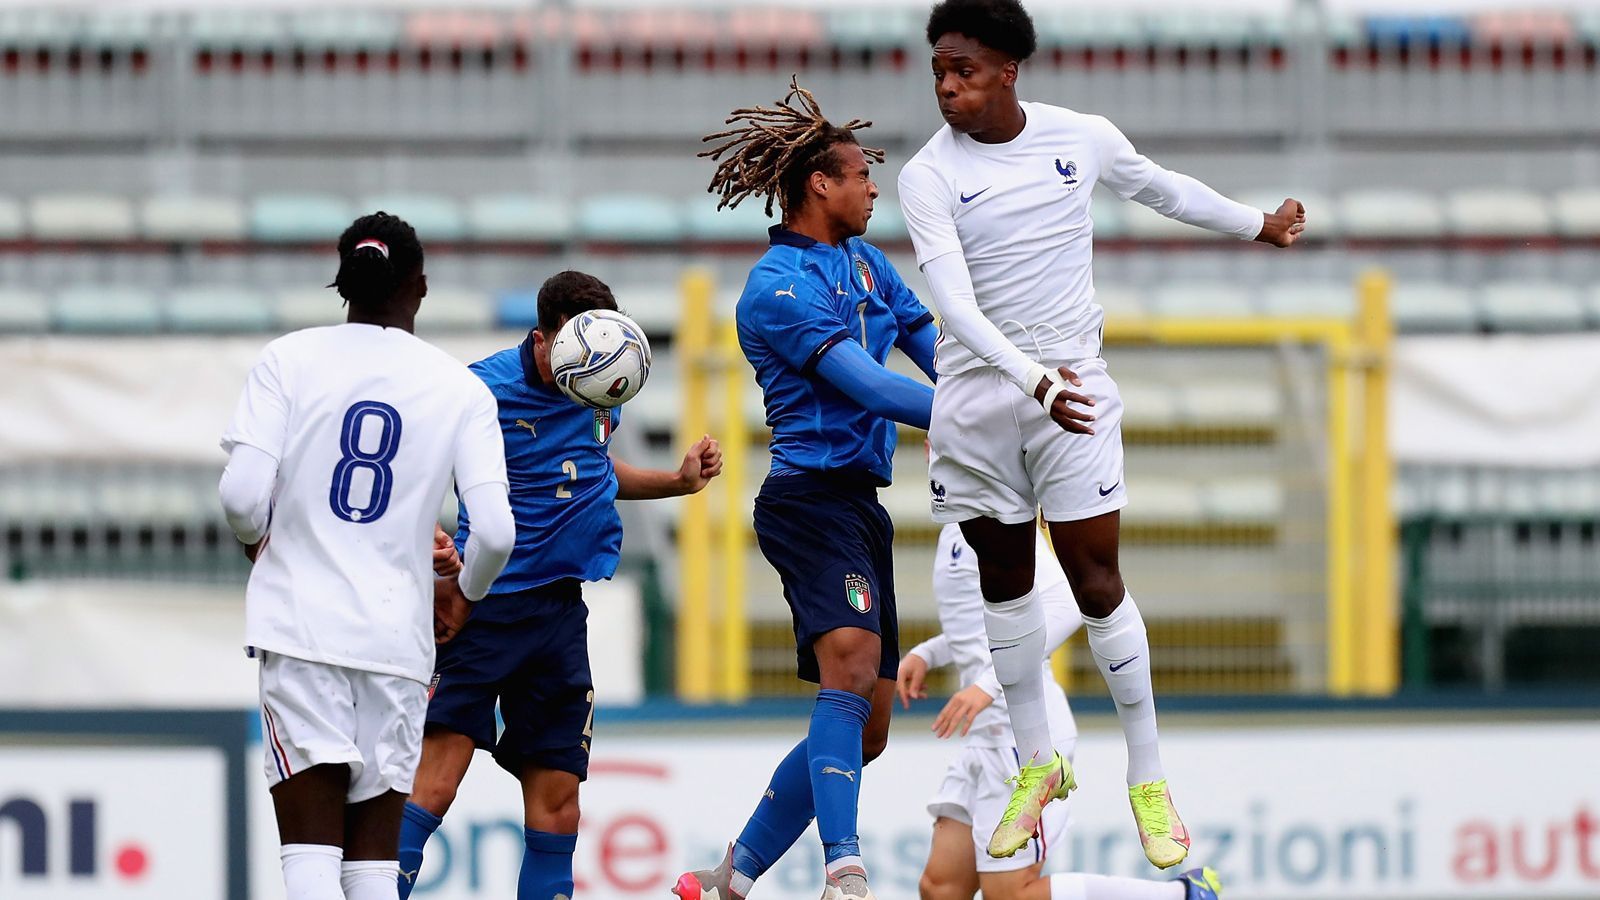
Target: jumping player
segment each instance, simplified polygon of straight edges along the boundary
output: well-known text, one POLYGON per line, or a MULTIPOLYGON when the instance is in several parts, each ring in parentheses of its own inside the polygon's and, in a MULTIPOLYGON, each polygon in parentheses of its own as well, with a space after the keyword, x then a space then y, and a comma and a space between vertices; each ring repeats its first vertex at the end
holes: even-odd
POLYGON ((782 205, 782 224, 770 229, 770 248, 748 277, 736 314, 740 344, 763 388, 773 466, 755 502, 754 525, 761 552, 779 573, 793 616, 799 677, 820 685, 807 734, 778 766, 752 817, 718 868, 683 874, 673 891, 683 900, 730 900, 747 896, 754 882, 774 864, 816 817, 824 851, 826 900, 869 900, 872 896, 857 839, 857 804, 863 765, 885 747, 899 652, 891 549, 892 525, 875 492, 890 483, 897 422, 927 427, 932 389, 883 367, 892 348, 899 347, 931 378, 934 336, 931 316, 875 247, 862 240, 878 193, 867 160, 882 160, 881 152, 862 149, 852 131, 869 123, 831 124, 810 94, 791 81, 790 93, 774 108, 737 109, 726 122, 740 126, 705 139, 725 142, 702 155, 722 160, 710 185, 728 206, 755 194, 782 205))
POLYGON ((222 445, 230 457, 218 490, 230 525, 254 563, 246 593, 246 642, 258 660, 266 765, 279 831, 284 879, 289 900, 394 900, 401 810, 416 770, 436 638, 448 639, 459 626, 468 601, 483 597, 511 551, 514 530, 493 397, 459 362, 413 336, 414 319, 427 290, 421 243, 405 221, 381 212, 356 220, 339 240, 340 267, 333 286, 349 305, 347 324, 297 331, 269 343, 250 375, 222 445), (453 474, 463 504, 480 525, 464 552, 459 578, 435 580, 431 571, 437 514, 453 474))
MULTIPOLYGON (((619 409, 597 410, 574 403, 555 387, 549 361, 549 348, 564 322, 585 310, 619 308, 610 288, 592 275, 567 270, 544 281, 537 299, 538 326, 519 344, 471 365, 471 371, 487 385, 498 405, 497 440, 503 440, 516 522, 516 544, 509 563, 455 640, 441 649, 427 711, 421 761, 411 799, 405 806, 400 850, 399 897, 409 897, 420 871, 424 847, 452 803, 477 749, 491 751, 496 762, 520 781, 525 810, 525 850, 518 880, 518 900, 542 900, 573 895, 573 858, 579 821, 579 786, 588 774, 595 700, 587 646, 587 614, 581 583, 611 578, 618 565, 623 534, 614 501, 669 497, 698 492, 721 471, 721 448, 707 435, 691 448, 676 472, 639 469, 609 455, 609 440, 621 418, 619 409), (496 738, 496 703, 506 728, 496 738)), ((463 508, 456 543, 469 546, 479 530, 476 515, 463 508)))
POLYGON ((920 265, 943 317, 929 467, 935 521, 960 524, 979 562, 988 634, 1022 761, 1014 802, 994 833, 987 852, 996 857, 1011 855, 1028 842, 1044 804, 1064 796, 1073 778, 1053 749, 1038 662, 1044 640, 1044 614, 1033 582, 1035 543, 1026 533, 1042 506, 1055 548, 1083 614, 1091 650, 1114 699, 1127 746, 1129 795, 1146 856, 1158 867, 1176 866, 1187 855, 1189 836, 1172 802, 1160 759, 1145 626, 1118 570, 1119 510, 1127 503, 1120 432, 1121 401, 1101 355, 1103 311, 1094 301, 1090 196, 1096 182, 1174 219, 1240 238, 1290 247, 1304 229, 1304 208, 1291 198, 1270 214, 1233 202, 1188 176, 1166 171, 1139 153, 1115 126, 1102 117, 1017 98, 1019 68, 1037 46, 1032 21, 1017 0, 946 0, 933 8, 927 25, 936 100, 946 124, 902 169, 899 195, 920 265))
MULTIPOLYGON (((965 740, 928 808, 934 819, 932 846, 919 884, 921 900, 971 900, 980 889, 985 900, 1216 900, 1221 888, 1214 871, 1194 869, 1173 882, 1158 883, 1140 879, 1073 873, 1041 874, 1052 850, 1064 847, 1069 818, 1067 804, 1052 804, 1044 808, 1038 831, 1020 853, 999 860, 986 854, 987 836, 1003 815, 1012 793, 1005 782, 1017 765, 1017 752, 1004 707, 1004 696, 993 669, 984 627, 978 567, 958 525, 948 524, 940 532, 932 581, 942 632, 912 649, 901 662, 896 691, 906 709, 912 699, 926 697, 925 680, 930 669, 953 663, 958 668, 961 687, 936 717, 933 727, 940 739, 960 733, 965 740)), ((1036 539, 1036 585, 1046 618, 1046 658, 1082 625, 1065 575, 1041 534, 1036 539)), ((1076 741, 1076 728, 1063 690, 1052 680, 1046 682, 1046 707, 1057 752, 1070 761, 1076 741)))

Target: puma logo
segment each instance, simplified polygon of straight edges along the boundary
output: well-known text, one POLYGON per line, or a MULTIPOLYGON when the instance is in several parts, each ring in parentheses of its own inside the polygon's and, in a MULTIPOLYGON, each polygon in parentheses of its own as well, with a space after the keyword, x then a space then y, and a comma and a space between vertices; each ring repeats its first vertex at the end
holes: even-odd
POLYGON ((536 424, 537 426, 537 420, 531 423, 523 419, 517 419, 515 423, 518 426, 528 429, 533 437, 537 437, 536 424))
POLYGON ((415 884, 415 879, 419 872, 420 868, 408 871, 400 869, 400 875, 405 879, 408 884, 415 884))
POLYGON ((796 285, 792 283, 787 290, 783 290, 775 291, 775 296, 787 296, 793 299, 798 299, 794 290, 796 285))
POLYGON ((842 286, 836 283, 836 295, 843 296, 848 296, 848 292, 842 289, 842 286))
POLYGON ((832 774, 841 775, 847 778, 853 783, 856 772, 853 770, 847 771, 831 766, 825 766, 820 770, 820 774, 832 774))

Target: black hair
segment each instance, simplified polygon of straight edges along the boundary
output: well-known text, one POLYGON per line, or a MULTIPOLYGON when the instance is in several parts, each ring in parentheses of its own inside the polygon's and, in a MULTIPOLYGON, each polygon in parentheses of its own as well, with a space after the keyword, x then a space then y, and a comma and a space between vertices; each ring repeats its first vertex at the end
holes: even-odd
MULTIPOLYGON (((835 125, 823 117, 815 97, 792 76, 789 93, 774 107, 756 107, 736 109, 725 120, 725 124, 743 123, 739 127, 705 136, 702 142, 724 141, 714 148, 696 155, 720 161, 707 191, 720 194, 718 209, 735 207, 750 195, 766 196, 765 212, 770 216, 775 199, 789 212, 796 212, 805 201, 807 182, 811 173, 819 170, 836 179, 843 175, 842 162, 833 149, 841 144, 860 145, 853 131, 870 126, 871 122, 853 119, 843 125, 835 125)), ((863 153, 871 162, 884 162, 883 150, 863 147, 863 153)))
POLYGON ((553 335, 565 320, 582 312, 595 309, 617 310, 618 306, 611 289, 597 277, 582 272, 566 270, 549 277, 542 285, 537 295, 537 323, 539 330, 553 335))
POLYGON ((1018 0, 944 0, 932 8, 926 28, 926 39, 931 46, 947 33, 959 33, 1020 63, 1032 56, 1037 48, 1036 32, 1031 17, 1018 0))
POLYGON ((343 233, 338 243, 340 267, 331 285, 351 306, 371 310, 381 309, 388 304, 404 280, 421 272, 424 258, 423 248, 412 226, 399 217, 380 211, 356 219, 343 233))

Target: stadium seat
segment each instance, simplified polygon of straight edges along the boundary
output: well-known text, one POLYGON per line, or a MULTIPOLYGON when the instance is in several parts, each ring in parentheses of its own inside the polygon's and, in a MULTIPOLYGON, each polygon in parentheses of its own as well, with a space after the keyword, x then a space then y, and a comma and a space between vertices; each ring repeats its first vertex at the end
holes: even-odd
POLYGON ((1176 524, 1197 522, 1203 519, 1203 507, 1200 486, 1188 479, 1163 476, 1142 477, 1128 488, 1130 503, 1122 512, 1125 521, 1141 524, 1176 524))
MULTIPOLYGON (((743 243, 767 244, 767 229, 778 222, 778 209, 774 207, 774 216, 770 218, 764 213, 764 198, 754 197, 748 199, 736 207, 717 210, 718 197, 710 194, 690 198, 684 202, 683 213, 689 238, 702 242, 743 243)), ((876 212, 869 233, 876 230, 878 216, 876 212)))
POLYGON ((1124 408, 1123 423, 1124 428, 1155 430, 1173 429, 1181 420, 1178 392, 1170 385, 1158 382, 1145 382, 1130 380, 1118 385, 1124 408))
POLYGON ((903 7, 885 6, 851 6, 828 10, 823 18, 829 43, 846 48, 859 48, 898 47, 920 39, 922 17, 917 10, 903 7))
POLYGON ((273 319, 278 330, 289 331, 303 328, 343 323, 346 319, 347 313, 343 301, 333 290, 325 288, 306 288, 287 291, 278 295, 272 306, 273 319))
POLYGON ((1196 282, 1189 284, 1169 284, 1156 289, 1152 295, 1152 310, 1156 315, 1167 318, 1189 318, 1202 319, 1251 317, 1257 314, 1248 288, 1232 284, 1196 282))
POLYGON ((289 36, 287 19, 276 10, 260 8, 230 8, 220 7, 200 7, 189 21, 190 36, 198 46, 237 48, 247 50, 281 46, 289 36))
POLYGON ((661 337, 671 337, 681 317, 683 300, 676 283, 660 283, 643 282, 639 283, 613 285, 613 292, 621 311, 633 318, 652 340, 661 337))
POLYGON ((48 302, 43 295, 33 291, 15 288, 0 288, 0 333, 27 333, 47 331, 50 326, 50 310, 48 302))
POLYGON ((492 300, 484 294, 468 290, 445 288, 433 288, 423 301, 417 316, 417 324, 420 332, 428 333, 449 332, 478 332, 491 330, 496 325, 496 311, 492 300))
POLYGON ((1553 200, 1554 227, 1557 233, 1565 237, 1583 238, 1600 237, 1600 188, 1564 190, 1556 194, 1553 200))
POLYGON ((356 215, 364 215, 382 210, 406 220, 415 230, 425 247, 430 241, 458 241, 466 235, 464 219, 459 204, 451 198, 434 194, 380 194, 364 197, 358 205, 356 215))
POLYGON ((1281 486, 1273 479, 1261 477, 1240 477, 1212 481, 1201 487, 1200 498, 1204 518, 1210 521, 1243 524, 1270 524, 1281 521, 1283 517, 1284 500, 1281 486))
POLYGON ((1594 327, 1600 327, 1600 285, 1593 285, 1584 291, 1582 298, 1588 322, 1594 327))
POLYGON ((589 241, 604 243, 645 244, 675 242, 684 236, 684 223, 679 209, 668 200, 657 196, 640 194, 604 194, 589 198, 580 205, 577 218, 577 231, 580 238, 589 241))
POLYGON ((1136 319, 1148 315, 1145 298, 1141 291, 1120 287, 1101 287, 1097 285, 1095 292, 1095 301, 1103 308, 1108 319, 1136 319))
POLYGON ((217 196, 165 195, 148 198, 141 207, 140 226, 144 238, 160 241, 240 241, 248 234, 244 205, 233 198, 217 196))
POLYGON ((161 313, 155 298, 148 292, 133 288, 108 285, 81 285, 62 291, 57 297, 54 313, 54 324, 60 331, 80 333, 154 333, 161 326, 161 313))
POLYGON ((571 237, 574 226, 572 211, 568 204, 556 198, 519 194, 498 194, 476 197, 469 203, 466 216, 467 233, 474 240, 489 242, 537 242, 560 243, 571 237))
POLYGON ((1181 384, 1174 388, 1176 406, 1179 417, 1184 423, 1194 427, 1231 426, 1274 427, 1279 424, 1283 409, 1282 391, 1272 383, 1203 379, 1181 384))
POLYGON ((31 235, 43 240, 117 241, 131 239, 136 233, 131 203, 125 198, 110 195, 81 193, 42 194, 33 199, 30 210, 31 235))
POLYGON ((895 198, 879 197, 875 205, 865 238, 875 244, 903 243, 910 240, 907 224, 899 204, 895 198))
POLYGON ((347 200, 329 194, 311 193, 276 193, 257 196, 250 212, 250 233, 255 239, 270 242, 336 241, 355 217, 347 200))
POLYGON ((236 283, 188 286, 174 291, 165 304, 165 321, 172 330, 182 332, 258 332, 270 330, 273 324, 272 309, 264 296, 257 290, 236 283))
POLYGON ((1262 292, 1260 300, 1267 315, 1285 318, 1331 318, 1347 320, 1354 316, 1356 309, 1355 289, 1353 285, 1341 282, 1305 282, 1288 286, 1270 285, 1262 292))
POLYGON ((1530 191, 1502 188, 1472 188, 1453 192, 1446 197, 1445 207, 1447 229, 1455 236, 1468 237, 1544 236, 1551 233, 1552 223, 1550 205, 1544 196, 1530 191))
POLYGON ((534 327, 537 323, 537 288, 507 291, 500 294, 495 299, 495 321, 500 327, 522 329, 534 327))
POLYGON ((289 14, 287 28, 289 35, 298 42, 313 46, 350 50, 388 49, 398 45, 402 34, 402 17, 379 9, 366 9, 340 6, 336 8, 294 10, 289 14))
POLYGON ((1395 283, 1391 299, 1391 316, 1397 329, 1402 332, 1465 332, 1477 329, 1479 322, 1479 312, 1475 297, 1467 288, 1442 282, 1403 281, 1395 283))
POLYGON ((0 197, 0 240, 13 240, 23 237, 25 233, 25 222, 21 204, 14 199, 7 197, 0 197))
POLYGON ((1338 217, 1346 237, 1367 239, 1403 238, 1424 239, 1441 237, 1444 233, 1444 217, 1437 198, 1425 192, 1403 189, 1371 189, 1350 192, 1343 197, 1338 207, 1338 217))
POLYGON ((1577 289, 1564 284, 1516 281, 1492 283, 1483 287, 1480 298, 1485 322, 1491 329, 1506 331, 1569 331, 1583 328, 1586 322, 1584 306, 1577 289))

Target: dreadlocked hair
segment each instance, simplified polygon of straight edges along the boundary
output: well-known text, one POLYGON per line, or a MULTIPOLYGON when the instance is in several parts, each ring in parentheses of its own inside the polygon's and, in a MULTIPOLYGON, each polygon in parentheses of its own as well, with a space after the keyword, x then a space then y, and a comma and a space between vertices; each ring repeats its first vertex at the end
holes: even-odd
POLYGON ((387 305, 404 280, 420 271, 424 260, 423 248, 412 226, 397 216, 379 211, 355 220, 343 233, 338 243, 340 267, 331 286, 349 305, 371 311, 381 310, 387 305))
MULTIPOLYGON (((795 210, 804 202, 806 181, 812 171, 821 171, 834 178, 843 174, 831 149, 840 144, 858 144, 854 131, 871 126, 871 121, 853 119, 841 126, 830 123, 822 114, 814 95, 799 86, 793 75, 787 95, 774 107, 736 108, 724 122, 739 127, 705 136, 701 142, 723 141, 715 147, 696 154, 720 162, 707 190, 721 196, 717 209, 734 207, 753 194, 766 196, 765 213, 771 217, 775 199, 786 210, 795 210)), ((871 162, 882 163, 885 158, 884 150, 863 147, 863 153, 871 162)))

